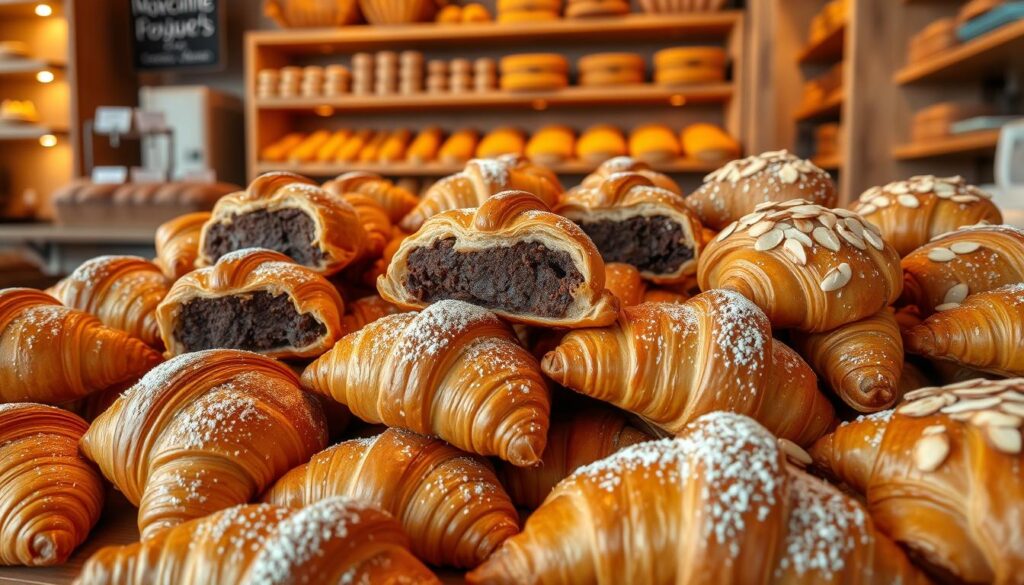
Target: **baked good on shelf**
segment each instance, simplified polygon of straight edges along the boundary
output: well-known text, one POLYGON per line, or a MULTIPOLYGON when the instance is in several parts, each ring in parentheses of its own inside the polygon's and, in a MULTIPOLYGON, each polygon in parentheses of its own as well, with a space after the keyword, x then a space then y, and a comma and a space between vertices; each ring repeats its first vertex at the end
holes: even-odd
POLYGON ((88 423, 70 412, 54 407, 28 403, 0 404, 0 544, 0 565, 46 566, 64 563, 75 549, 85 540, 101 513, 105 490, 100 474, 78 453, 78 441, 88 428, 88 423))
POLYGON ((493 20, 489 10, 480 3, 473 2, 465 5, 462 10, 461 17, 461 21, 464 23, 475 23, 490 22, 493 20))
POLYGON ((658 163, 673 161, 679 158, 681 154, 681 147, 674 131, 663 124, 649 124, 635 128, 631 133, 629 139, 629 154, 633 158, 647 162, 658 163))
POLYGON ((991 199, 991 195, 968 183, 960 176, 941 178, 929 175, 913 177, 906 181, 899 181, 870 189, 861 195, 853 210, 878 227, 886 240, 903 256, 924 245, 932 238, 963 226, 986 222, 996 224, 1002 223, 1002 215, 991 199))
POLYGON ((289 152, 287 157, 289 162, 297 163, 310 162, 314 160, 321 148, 330 140, 332 133, 325 130, 317 130, 307 136, 294 148, 289 152))
POLYGON ((344 195, 348 193, 356 193, 368 196, 384 209, 391 223, 397 222, 416 206, 418 199, 413 193, 376 174, 359 171, 353 171, 341 175, 323 185, 324 190, 337 195, 344 195))
POLYGON ((614 297, 604 288, 604 264, 596 247, 577 225, 551 212, 540 199, 524 191, 506 191, 488 198, 476 209, 456 209, 432 217, 414 234, 403 241, 384 276, 378 279, 377 289, 384 298, 402 307, 418 308, 443 299, 457 299, 480 305, 513 322, 550 327, 605 326, 614 320, 617 307, 614 297))
POLYGON ((581 57, 577 63, 579 74, 579 86, 615 86, 631 84, 641 84, 645 82, 645 72, 646 66, 644 58, 640 55, 635 53, 597 53, 581 57))
POLYGON ((380 131, 375 133, 363 144, 362 148, 356 156, 356 160, 361 163, 371 163, 376 162, 381 147, 391 133, 387 131, 380 131))
POLYGON ((557 124, 542 127, 532 135, 525 148, 525 155, 533 162, 544 165, 557 165, 574 158, 575 148, 575 132, 569 127, 557 124))
POLYGON ((420 131, 409 145, 406 151, 406 160, 411 163, 416 164, 421 164, 433 162, 437 160, 443 137, 443 132, 440 127, 431 126, 420 131))
POLYGON ((811 203, 828 207, 835 207, 838 198, 837 189, 830 175, 810 162, 795 156, 784 150, 765 153, 730 162, 705 177, 703 185, 687 198, 688 204, 697 212, 705 226, 720 231, 734 221, 755 211, 755 205, 766 202, 784 202, 796 199, 805 199, 811 203))
POLYGON ((387 135, 381 145, 377 154, 377 161, 382 164, 386 164, 398 162, 405 159, 407 146, 412 138, 410 130, 403 128, 394 131, 387 135))
POLYGON ((35 402, 51 404, 65 403, 114 386, 134 381, 161 361, 160 354, 125 332, 107 327, 90 314, 63 306, 53 297, 41 291, 22 288, 0 289, 0 403, 21 402, 35 402))
POLYGON ((1024 281, 1024 230, 1008 225, 979 225, 965 227, 934 237, 926 244, 905 256, 902 261, 904 284, 901 302, 916 307, 924 317, 936 311, 951 308, 971 294, 988 291, 1002 286, 1024 281))
POLYGON ((360 16, 359 7, 356 0, 265 0, 264 5, 264 14, 282 28, 323 27, 338 27, 353 24, 359 21, 360 16))
POLYGON ((138 524, 143 541, 180 524, 251 500, 287 471, 303 462, 326 445, 327 437, 323 415, 318 404, 299 389, 297 377, 288 366, 267 357, 244 351, 217 349, 178 356, 152 370, 117 399, 91 426, 79 443, 83 454, 97 464, 103 474, 139 511, 138 524))
POLYGON ((399 521, 410 538, 412 551, 420 558, 434 566, 474 567, 484 560, 507 538, 518 532, 518 514, 488 463, 450 446, 441 440, 398 429, 389 429, 378 435, 342 442, 314 455, 310 462, 294 469, 279 479, 263 497, 263 501, 277 505, 300 507, 329 498, 340 496, 357 499, 387 512, 399 521))
POLYGON ((99 256, 86 261, 50 289, 50 293, 65 306, 92 314, 106 326, 123 331, 152 347, 162 347, 157 325, 156 308, 168 293, 171 284, 156 264, 136 256, 99 256))
POLYGON ((643 11, 647 13, 662 14, 674 14, 696 12, 708 12, 721 10, 726 4, 726 0, 640 0, 640 4, 643 11))
POLYGON ((561 89, 568 85, 568 63, 564 55, 553 53, 530 53, 524 54, 508 55, 500 59, 501 80, 500 85, 501 89, 508 91, 540 91, 561 89))
POLYGON ((566 18, 581 18, 615 16, 621 16, 630 12, 630 4, 628 0, 567 0, 565 11, 566 18))
POLYGON ((562 0, 497 0, 497 22, 502 23, 511 23, 545 21, 555 20, 559 19, 562 8, 562 0))
POLYGON ((475 129, 469 128, 465 128, 452 133, 444 142, 441 146, 438 155, 438 160, 443 164, 464 164, 473 158, 479 138, 479 134, 475 129))
POLYGON ((959 303, 951 303, 943 310, 928 317, 921 325, 911 328, 904 337, 909 352, 955 363, 959 365, 1007 376, 1024 376, 1024 282, 1018 282, 988 291, 971 294, 959 303))
POLYGON ((3 99, 0 103, 0 122, 15 123, 35 123, 39 121, 38 111, 33 101, 27 100, 3 99))
POLYGON ((647 286, 639 270, 635 267, 629 264, 617 262, 605 262, 605 288, 619 300, 620 307, 631 307, 645 302, 647 286))
POLYGON ((600 252, 605 262, 620 262, 632 265, 639 269, 644 278, 659 284, 678 283, 696 272, 702 244, 701 236, 702 226, 694 213, 688 209, 680 195, 655 186, 651 180, 640 174, 624 172, 612 175, 596 186, 579 188, 563 195, 555 210, 581 227, 600 252))
POLYGON ((352 133, 336 152, 334 160, 340 163, 351 163, 357 160, 365 145, 375 137, 377 133, 372 130, 366 129, 361 129, 352 133))
POLYGON ((701 416, 677 438, 641 443, 582 468, 556 486, 542 506, 528 518, 522 533, 509 539, 489 560, 466 576, 468 584, 568 583, 891 583, 922 585, 930 581, 910 563, 904 553, 877 529, 861 503, 823 481, 804 473, 786 459, 806 461, 807 453, 788 442, 778 442, 769 432, 748 417, 722 412, 701 416))
POLYGON ((335 347, 308 366, 302 376, 303 387, 345 404, 359 419, 441 438, 457 448, 483 455, 494 455, 518 465, 535 465, 545 444, 550 406, 547 387, 535 359, 519 345, 512 330, 489 311, 464 302, 449 300, 436 303, 417 313, 403 313, 384 317, 341 339, 335 347))
POLYGON ((262 161, 275 162, 282 162, 288 159, 288 154, 304 140, 306 134, 299 132, 294 132, 285 135, 285 136, 265 147, 260 152, 260 158, 262 161))
POLYGON ((713 124, 697 123, 688 126, 682 130, 680 137, 683 153, 686 158, 707 162, 713 162, 720 163, 735 159, 740 156, 740 144, 719 127, 713 124))
POLYGON ((626 156, 619 156, 605 160, 594 172, 585 177, 579 186, 572 188, 570 192, 579 189, 589 189, 596 188, 613 174, 626 172, 640 174, 651 180, 654 185, 662 189, 668 190, 679 195, 683 195, 681 187, 669 176, 653 170, 649 164, 626 156))
POLYGON ((364 252, 366 234, 354 209, 342 199, 320 188, 311 180, 291 173, 273 172, 258 176, 246 189, 221 198, 214 208, 211 219, 204 225, 200 240, 200 253, 197 266, 209 266, 226 253, 246 248, 262 247, 283 253, 298 263, 327 275, 340 271, 364 252))
POLYGON ((462 14, 463 10, 461 6, 452 4, 448 4, 440 9, 435 16, 435 21, 439 24, 457 24, 462 22, 462 14))
POLYGON ((360 260, 372 260, 380 257, 385 247, 391 239, 393 227, 388 215, 388 210, 381 206, 374 197, 355 192, 343 193, 342 198, 354 209, 366 235, 362 254, 360 260))
POLYGON ((155 239, 156 258, 154 262, 172 282, 194 269, 198 255, 199 243, 202 227, 211 217, 210 212, 198 212, 182 215, 163 224, 156 230, 155 239))
POLYGON ((752 416, 777 435, 806 446, 826 432, 833 420, 833 409, 827 398, 818 390, 814 373, 794 351, 772 338, 771 326, 761 310, 733 291, 712 290, 696 296, 682 305, 649 303, 623 309, 612 327, 585 329, 569 332, 555 349, 544 356, 541 365, 545 374, 558 384, 636 414, 670 433, 677 433, 699 415, 716 410, 727 410, 752 416))
POLYGON ((977 583, 1014 583, 1024 572, 1024 544, 1018 534, 1024 519, 1024 466, 1021 461, 1021 428, 1024 379, 993 381, 976 379, 940 388, 923 388, 909 393, 901 407, 844 424, 818 442, 810 451, 816 465, 864 497, 870 514, 881 530, 912 552, 916 559, 948 582, 977 583))
POLYGON ((690 46, 669 48, 657 51, 654 55, 654 63, 655 67, 654 78, 656 84, 663 85, 705 84, 725 81, 727 57, 725 50, 720 47, 710 46, 690 46))
POLYGON ((350 130, 343 129, 334 132, 327 141, 324 142, 317 150, 313 156, 313 161, 323 163, 329 162, 334 160, 340 150, 352 135, 350 130))
POLYGON ((725 288, 738 291, 764 310, 774 327, 796 329, 809 332, 825 332, 875 314, 898 299, 902 288, 902 273, 897 252, 881 236, 876 227, 856 214, 844 209, 830 209, 798 199, 782 203, 768 202, 757 205, 754 212, 729 225, 703 250, 698 263, 698 280, 702 289, 725 288))
POLYGON ((102 548, 87 560, 76 582, 81 585, 193 585, 220 583, 398 583, 414 585, 440 585, 441 581, 408 550, 409 542, 397 520, 376 508, 355 500, 333 497, 299 510, 263 504, 240 505, 186 522, 140 543, 102 548))
POLYGON ((627 155, 627 148, 626 139, 619 128, 605 124, 600 124, 589 128, 581 134, 576 144, 577 157, 582 161, 593 164, 600 164, 609 159, 627 155))
POLYGON ((447 4, 447 0, 358 0, 360 10, 368 22, 373 25, 391 25, 433 21, 436 12, 447 4))
POLYGON ((475 154, 476 158, 494 158, 506 154, 519 155, 524 154, 526 139, 525 134, 518 128, 506 126, 497 128, 486 134, 477 146, 475 154))

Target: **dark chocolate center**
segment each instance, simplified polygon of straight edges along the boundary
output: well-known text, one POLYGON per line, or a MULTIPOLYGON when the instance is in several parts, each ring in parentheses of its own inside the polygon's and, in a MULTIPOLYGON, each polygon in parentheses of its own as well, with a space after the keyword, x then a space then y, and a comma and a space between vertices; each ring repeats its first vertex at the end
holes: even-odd
POLYGON ((282 294, 275 296, 264 290, 255 293, 214 298, 196 298, 184 304, 181 308, 175 327, 174 335, 188 352, 216 348, 225 348, 258 351, 272 350, 290 346, 298 348, 304 347, 326 334, 326 327, 311 315, 298 313, 287 294, 282 294))
POLYGON ((323 252, 314 244, 315 232, 315 223, 304 211, 294 208, 288 208, 274 211, 260 210, 233 216, 230 223, 215 223, 207 230, 204 251, 208 257, 214 260, 229 252, 246 248, 265 248, 283 253, 302 265, 317 266, 323 257, 323 252))
POLYGON ((449 238, 437 241, 431 246, 416 249, 409 255, 407 289, 419 300, 429 302, 446 299, 462 300, 484 307, 519 313, 527 313, 550 318, 564 317, 573 300, 572 293, 584 280, 568 253, 551 250, 537 242, 522 242, 509 246, 499 246, 473 252, 458 252, 454 250, 455 239, 449 238))
POLYGON ((693 249, 685 243, 684 233, 679 223, 665 216, 636 216, 623 221, 601 221, 580 223, 580 227, 584 230, 598 248, 605 262, 614 262, 630 264, 643 272, 658 274, 672 274, 684 263, 693 258, 693 249))

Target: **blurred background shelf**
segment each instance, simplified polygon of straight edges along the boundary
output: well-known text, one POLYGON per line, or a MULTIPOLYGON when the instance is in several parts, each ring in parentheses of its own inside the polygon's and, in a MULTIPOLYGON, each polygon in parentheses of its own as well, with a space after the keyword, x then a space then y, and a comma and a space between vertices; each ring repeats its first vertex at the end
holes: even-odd
POLYGON ((924 143, 914 144, 906 144, 895 147, 892 156, 898 160, 913 160, 931 158, 970 155, 994 151, 998 142, 1000 131, 981 131, 939 139, 930 140, 924 143))
MULTIPOLYGON (((269 162, 265 161, 258 164, 257 173, 276 171, 287 171, 318 178, 333 177, 347 172, 358 171, 369 172, 392 177, 440 177, 459 172, 465 167, 462 163, 452 165, 436 163, 420 164, 400 163, 386 164, 348 163, 344 164, 326 163, 309 163, 269 162)), ((652 168, 661 172, 673 174, 701 174, 708 173, 720 167, 722 163, 710 163, 701 161, 681 159, 673 162, 651 164, 652 168)), ((598 165, 577 161, 570 161, 556 165, 548 165, 551 170, 560 175, 583 175, 595 170, 598 165)))
POLYGON ((1024 21, 1019 21, 995 30, 985 35, 961 45, 946 50, 922 62, 909 65, 899 70, 894 77, 895 82, 900 85, 926 81, 945 81, 969 79, 980 79, 990 74, 1003 72, 1009 66, 1024 64, 1024 21))

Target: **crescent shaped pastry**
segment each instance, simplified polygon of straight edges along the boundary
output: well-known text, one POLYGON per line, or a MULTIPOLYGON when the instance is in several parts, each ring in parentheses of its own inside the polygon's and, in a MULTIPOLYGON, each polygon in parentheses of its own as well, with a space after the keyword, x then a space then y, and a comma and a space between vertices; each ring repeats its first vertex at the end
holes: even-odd
POLYGON ((417 205, 419 198, 404 188, 394 185, 391 181, 372 173, 357 171, 343 174, 323 185, 324 190, 337 195, 343 195, 351 193, 357 193, 371 198, 386 211, 389 219, 392 223, 397 223, 417 205))
POLYGON ((194 269, 199 255, 199 242, 203 226, 211 217, 210 212, 196 212, 183 215, 164 223, 157 229, 155 237, 156 258, 154 262, 172 282, 194 269))
POLYGON ((593 172, 585 177, 579 186, 569 190, 569 192, 579 189, 591 189, 597 187, 613 174, 628 172, 641 174, 647 178, 657 187, 682 195, 683 191, 675 181, 667 175, 653 170, 649 164, 627 156, 618 156, 606 160, 593 172))

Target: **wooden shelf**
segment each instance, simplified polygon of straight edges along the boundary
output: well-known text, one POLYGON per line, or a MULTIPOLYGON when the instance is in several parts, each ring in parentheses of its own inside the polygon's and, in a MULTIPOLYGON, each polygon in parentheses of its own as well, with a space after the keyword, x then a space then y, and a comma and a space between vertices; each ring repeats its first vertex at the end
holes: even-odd
POLYGON ((794 117, 797 122, 814 121, 830 118, 836 118, 840 116, 845 98, 845 94, 841 91, 836 91, 818 107, 804 109, 797 112, 794 117))
POLYGON ((108 226, 66 226, 54 224, 0 224, 0 243, 91 243, 114 244, 153 244, 155 228, 112 228, 108 226))
POLYGON ((0 76, 35 76, 36 73, 42 70, 61 71, 64 69, 64 64, 54 61, 30 58, 24 59, 0 59, 0 76))
POLYGON ((920 63, 909 65, 898 71, 894 77, 895 82, 902 85, 927 80, 951 80, 971 78, 977 79, 994 72, 1002 72, 1009 64, 1024 64, 1024 19, 1002 27, 967 43, 946 50, 920 63))
MULTIPOLYGON (((0 0, 0 17, 16 17, 20 18, 24 17, 41 18, 34 14, 34 9, 40 0, 0 0)), ((61 0, 45 0, 53 9, 53 15, 59 15, 62 9, 62 4, 61 0)))
POLYGON ((915 144, 907 144, 894 148, 893 157, 898 160, 912 160, 944 157, 977 155, 989 153, 994 153, 1000 134, 999 130, 977 132, 931 140, 925 143, 915 144))
POLYGON ((47 126, 41 126, 37 124, 8 124, 0 123, 0 141, 29 140, 34 140, 46 134, 67 134, 67 128, 47 126))
POLYGON ((799 64, 824 64, 837 62, 842 60, 845 50, 846 26, 842 25, 834 30, 821 40, 804 48, 798 58, 799 64))
MULTIPOLYGON (((422 165, 405 163, 385 164, 361 163, 345 164, 323 163, 260 162, 257 166, 257 174, 273 171, 288 171, 311 177, 332 177, 351 171, 364 171, 392 177, 408 176, 413 177, 439 177, 453 174, 462 170, 465 166, 461 164, 452 165, 436 163, 422 165)), ((674 162, 651 165, 655 170, 666 173, 710 173, 725 163, 710 163, 694 160, 682 159, 674 162)), ((550 169, 557 174, 572 175, 588 174, 596 169, 597 165, 578 161, 571 161, 558 165, 549 165, 550 169)))

